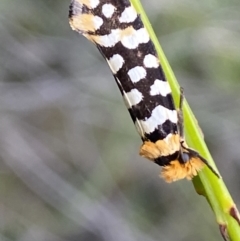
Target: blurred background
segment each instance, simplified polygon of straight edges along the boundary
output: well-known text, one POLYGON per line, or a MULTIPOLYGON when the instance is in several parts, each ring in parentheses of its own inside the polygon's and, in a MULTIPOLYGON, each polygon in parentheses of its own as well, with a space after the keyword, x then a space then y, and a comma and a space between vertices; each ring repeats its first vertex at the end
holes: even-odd
MULTIPOLYGON (((136 241, 175 240, 179 241, 222 240, 215 219, 206 201, 195 193, 192 183, 185 180, 169 185, 159 178, 160 167, 149 162, 137 155, 141 142, 122 100, 121 96, 108 67, 96 48, 83 37, 78 35, 70 29, 68 22, 68 8, 70 1, 43 0, 39 1, 26 0, 16 1, 1 0, 0 5, 0 112, 0 241, 80 241, 84 240, 99 241, 136 241)), ((142 2, 168 59, 180 84, 184 87, 186 97, 205 135, 205 139, 229 190, 239 208, 240 206, 240 147, 240 109, 240 0, 201 0, 144 0, 142 2)))

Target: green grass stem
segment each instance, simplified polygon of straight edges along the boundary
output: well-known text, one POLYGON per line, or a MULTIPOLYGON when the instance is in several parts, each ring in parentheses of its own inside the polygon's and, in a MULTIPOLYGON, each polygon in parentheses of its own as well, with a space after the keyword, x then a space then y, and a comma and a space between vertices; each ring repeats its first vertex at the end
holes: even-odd
MULTIPOLYGON (((238 211, 226 186, 221 178, 217 178, 206 166, 193 181, 194 186, 197 193, 206 197, 207 200, 214 213, 222 235, 225 241, 227 237, 232 241, 239 241, 240 237, 239 216, 238 211)), ((185 100, 183 109, 184 117, 184 124, 186 139, 187 142, 190 147, 198 151, 210 164, 215 170, 219 173, 214 162, 204 141, 201 131, 195 118, 187 102, 185 100)), ((165 56, 157 38, 139 0, 131 0, 132 3, 139 14, 140 14, 144 24, 148 31, 157 51, 160 61, 167 79, 170 84, 176 106, 178 106, 180 90, 180 88, 175 76, 165 56)))

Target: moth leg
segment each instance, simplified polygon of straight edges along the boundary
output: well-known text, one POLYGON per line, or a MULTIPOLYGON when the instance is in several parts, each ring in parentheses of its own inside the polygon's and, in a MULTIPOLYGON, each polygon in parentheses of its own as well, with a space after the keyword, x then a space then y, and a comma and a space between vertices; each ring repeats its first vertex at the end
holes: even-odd
POLYGON ((182 146, 185 150, 187 150, 189 154, 191 157, 192 158, 199 158, 210 170, 213 174, 219 178, 221 178, 220 174, 218 174, 205 158, 204 158, 196 151, 190 148, 186 147, 183 146, 183 143, 182 146))
POLYGON ((183 108, 183 103, 185 98, 184 96, 183 89, 184 88, 180 87, 180 95, 179 104, 179 108, 177 112, 178 116, 178 126, 180 138, 181 141, 184 141, 184 123, 183 108))
POLYGON ((180 94, 179 105, 179 109, 177 110, 178 116, 178 127, 180 139, 180 147, 181 145, 180 152, 181 158, 183 161, 185 163, 189 161, 190 161, 191 158, 189 154, 183 151, 188 149, 187 148, 185 141, 184 132, 184 124, 183 107, 183 103, 185 98, 184 96, 183 89, 184 88, 180 87, 180 94))
POLYGON ((192 149, 187 147, 185 142, 184 135, 184 126, 183 107, 184 96, 183 92, 183 88, 181 86, 180 91, 180 96, 178 114, 178 125, 180 138, 181 150, 181 155, 183 160, 187 161, 187 159, 189 160, 192 158, 199 158, 212 172, 215 175, 219 178, 221 178, 221 177, 213 168, 208 162, 205 158, 204 158, 196 151, 192 149), (184 155, 184 150, 188 151, 187 155, 184 155))

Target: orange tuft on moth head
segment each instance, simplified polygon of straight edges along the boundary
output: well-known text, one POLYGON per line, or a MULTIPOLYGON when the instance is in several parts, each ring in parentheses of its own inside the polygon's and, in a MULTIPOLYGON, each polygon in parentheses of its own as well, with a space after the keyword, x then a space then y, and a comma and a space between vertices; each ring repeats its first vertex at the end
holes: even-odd
POLYGON ((190 180, 197 175, 200 170, 204 167, 204 163, 198 158, 194 158, 196 157, 192 158, 187 162, 182 164, 177 160, 172 161, 168 164, 170 165, 163 166, 161 173, 161 177, 167 182, 169 183, 182 179, 186 178, 186 179, 190 180))

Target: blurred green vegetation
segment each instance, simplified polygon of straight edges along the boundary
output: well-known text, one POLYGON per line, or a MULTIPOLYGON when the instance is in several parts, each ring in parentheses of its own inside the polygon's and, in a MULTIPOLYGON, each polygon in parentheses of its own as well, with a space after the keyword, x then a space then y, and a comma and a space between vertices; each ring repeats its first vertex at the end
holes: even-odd
MULTIPOLYGON (((145 241, 160 240, 220 240, 221 238, 212 213, 204 199, 200 198, 194 191, 191 182, 183 181, 168 185, 158 178, 159 168, 138 156, 139 147, 141 143, 128 114, 109 69, 94 46, 71 30, 68 24, 68 6, 70 1, 11 1, 2 0, 0 4, 1 15, 0 28, 0 69, 0 108, 1 112, 0 139, 0 239, 5 241, 22 240, 49 240, 53 241, 72 240, 102 240, 106 241, 131 240, 145 241), (210 210, 203 214, 202 210, 210 210)), ((239 98, 240 78, 240 1, 189 1, 149 0, 142 2, 157 34, 166 55, 179 81, 204 133, 206 142, 237 205, 239 206, 240 164, 239 152, 240 132, 239 98)))

